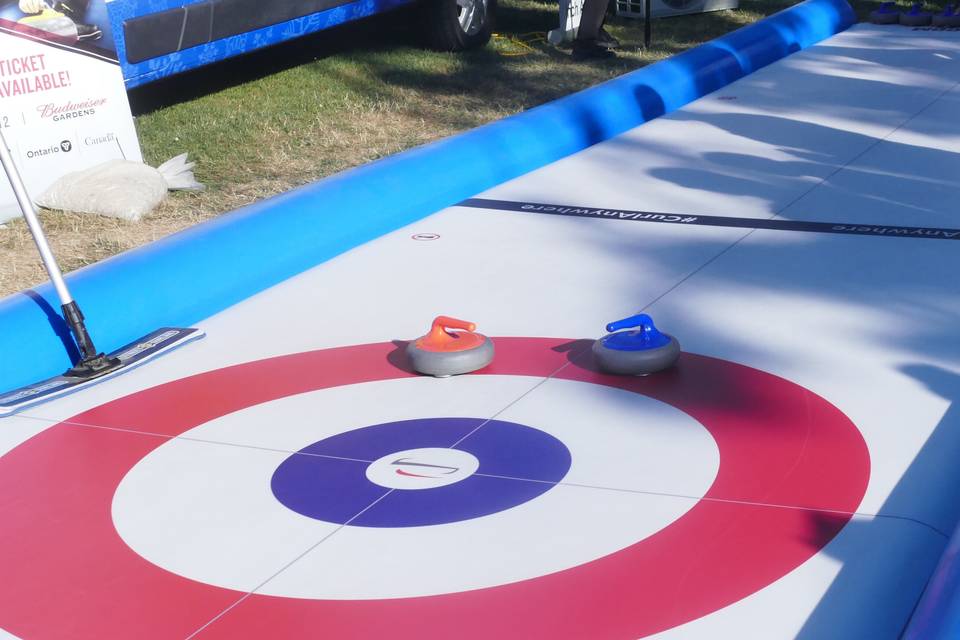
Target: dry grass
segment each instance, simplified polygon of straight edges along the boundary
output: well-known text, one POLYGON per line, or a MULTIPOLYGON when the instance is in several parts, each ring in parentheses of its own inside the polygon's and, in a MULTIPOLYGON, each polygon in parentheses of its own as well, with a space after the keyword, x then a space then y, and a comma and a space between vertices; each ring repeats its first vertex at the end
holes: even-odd
MULTIPOLYGON (((457 55, 424 51, 412 44, 404 21, 370 21, 149 86, 130 95, 146 160, 153 166, 185 150, 198 162, 197 177, 209 187, 201 194, 177 193, 139 223, 45 210, 40 216, 65 271, 73 270, 162 237, 226 212, 343 170, 495 120, 606 80, 700 43, 790 5, 790 0, 742 0, 742 9, 656 23, 654 48, 641 50, 642 24, 615 18, 607 26, 626 46, 614 62, 576 63, 535 35, 556 25, 556 5, 532 0, 503 0, 500 11, 500 32, 486 49, 457 55)), ((16 220, 0 231, 0 297, 46 280, 24 222, 16 220)))
MULTIPOLYGON (((64 271, 71 271, 157 239, 217 215, 218 211, 189 206, 188 198, 171 199, 159 208, 144 222, 136 223, 110 218, 54 211, 42 211, 41 218, 52 247, 64 271)), ((0 229, 0 258, 4 267, 0 270, 0 293, 13 293, 46 280, 46 275, 39 260, 33 240, 22 220, 8 222, 6 229, 0 229)))

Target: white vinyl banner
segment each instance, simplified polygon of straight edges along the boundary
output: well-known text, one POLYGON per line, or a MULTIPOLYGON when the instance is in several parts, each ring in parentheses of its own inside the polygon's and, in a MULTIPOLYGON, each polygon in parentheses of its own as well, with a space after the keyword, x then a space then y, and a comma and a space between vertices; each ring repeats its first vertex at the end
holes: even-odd
MULTIPOLYGON (((142 158, 119 65, 113 52, 102 47, 86 46, 69 33, 42 30, 48 23, 28 18, 16 22, 0 14, 0 127, 31 196, 36 198, 63 174, 88 168, 111 159, 123 158, 140 162, 142 158)), ((0 171, 0 223, 20 215, 10 186, 0 171)))

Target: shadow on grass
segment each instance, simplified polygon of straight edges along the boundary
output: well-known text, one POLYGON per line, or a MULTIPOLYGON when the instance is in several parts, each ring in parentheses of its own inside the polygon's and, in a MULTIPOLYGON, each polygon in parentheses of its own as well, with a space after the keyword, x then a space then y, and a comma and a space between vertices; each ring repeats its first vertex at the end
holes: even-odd
MULTIPOLYGON (((403 67, 403 61, 389 62, 392 54, 420 46, 419 17, 415 7, 408 8, 350 23, 135 88, 129 94, 134 115, 140 115, 258 80, 271 75, 333 56, 342 56, 363 62, 375 59, 369 80, 402 87, 415 86, 426 92, 474 91, 480 94, 491 88, 502 90, 498 94, 481 96, 487 100, 515 92, 531 97, 521 102, 523 106, 532 106, 566 94, 595 78, 595 74, 577 70, 578 65, 570 65, 567 79, 557 84, 555 74, 529 74, 532 80, 523 80, 518 88, 511 85, 523 69, 541 64, 546 60, 566 60, 567 55, 542 41, 531 43, 536 56, 506 57, 490 46, 480 50, 461 54, 465 65, 454 74, 428 71, 429 64, 403 67)), ((672 55, 743 26, 746 22, 741 12, 723 11, 655 20, 653 50, 672 55)), ((521 39, 532 34, 543 34, 557 24, 556 5, 528 0, 509 0, 498 7, 497 30, 500 37, 521 39)), ((642 40, 642 21, 612 16, 607 25, 623 42, 625 51, 639 51, 642 40)), ((770 15, 797 3, 788 0, 745 0, 740 4, 743 10, 764 16, 770 15)), ((625 57, 603 64, 608 78, 642 67, 647 62, 625 57)), ((880 3, 876 1, 852 3, 860 16, 865 16, 880 3)), ((424 56, 448 55, 423 51, 424 56)))
MULTIPOLYGON (((556 5, 528 0, 512 0, 499 4, 495 37, 524 41, 526 55, 517 56, 505 55, 491 45, 479 50, 455 54, 422 51, 424 64, 409 65, 410 56, 402 54, 421 46, 419 14, 414 6, 350 23, 164 79, 133 89, 129 93, 134 115, 141 115, 247 83, 332 56, 341 56, 352 61, 372 65, 370 80, 400 87, 415 86, 426 92, 474 91, 480 94, 495 84, 508 93, 518 91, 535 97, 534 105, 569 93, 573 85, 596 80, 596 68, 603 69, 600 79, 625 73, 648 63, 633 57, 623 56, 615 60, 593 65, 571 64, 564 74, 570 76, 557 84, 557 73, 543 78, 532 72, 533 80, 517 88, 511 82, 525 69, 553 61, 568 62, 568 54, 537 38, 558 24, 556 5), (429 63, 451 55, 458 55, 465 62, 455 75, 439 70, 431 73, 429 63)), ((743 26, 746 20, 736 12, 723 11, 654 21, 654 50, 673 54, 743 26)), ((642 38, 642 21, 611 16, 609 26, 623 41, 625 51, 639 51, 642 38)), ((767 16, 795 3, 781 0, 766 0, 762 2, 745 2, 743 7, 767 16)), ((498 96, 482 95, 487 100, 498 96)))

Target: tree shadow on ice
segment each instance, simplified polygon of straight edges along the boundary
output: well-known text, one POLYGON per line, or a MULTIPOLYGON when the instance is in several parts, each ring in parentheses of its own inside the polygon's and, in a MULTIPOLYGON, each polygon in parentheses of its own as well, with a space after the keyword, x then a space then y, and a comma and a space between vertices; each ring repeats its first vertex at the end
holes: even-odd
MULTIPOLYGON (((951 463, 960 450, 960 424, 955 401, 960 395, 960 369, 960 342, 956 337, 956 318, 960 313, 960 286, 951 275, 957 270, 956 245, 950 241, 780 232, 679 228, 647 223, 591 220, 577 226, 577 242, 605 247, 629 260, 630 268, 619 281, 624 300, 634 299, 633 310, 649 310, 663 327, 682 326, 681 342, 691 351, 796 370, 825 364, 802 359, 804 341, 827 342, 840 359, 847 349, 910 363, 894 371, 915 394, 918 383, 950 404, 944 415, 933 417, 921 407, 902 409, 912 419, 883 426, 897 430, 896 442, 917 454, 904 472, 886 468, 887 477, 900 477, 876 517, 856 516, 821 553, 838 561, 839 570, 798 636, 803 639, 898 637, 960 515, 952 490, 960 481, 960 467, 951 463), (664 282, 662 291, 651 296, 649 284, 633 285, 644 274, 656 274, 660 264, 676 264, 680 255, 692 265, 684 278, 664 282), (726 325, 722 310, 737 306, 740 319, 752 313, 745 323, 726 325)), ((956 190, 957 156, 937 146, 923 146, 923 136, 936 141, 944 125, 935 118, 926 122, 921 136, 884 142, 880 154, 860 156, 879 139, 825 124, 796 121, 788 115, 730 113, 707 113, 702 119, 747 141, 777 147, 779 160, 758 154, 676 148, 677 164, 647 170, 664 183, 746 199, 767 201, 772 213, 821 221, 826 210, 839 217, 826 220, 851 220, 847 204, 859 197, 861 223, 947 226, 954 217, 946 193, 956 190), (788 208, 808 187, 856 158, 856 166, 821 189, 819 202, 836 208, 807 207, 811 199, 788 208)), ((835 530, 835 515, 811 511, 805 543, 819 547, 835 530)), ((620 172, 626 185, 637 170, 620 155, 597 153, 589 158, 601 172, 620 172)), ((872 395, 879 420, 885 407, 902 406, 902 401, 865 388, 853 391, 861 400, 872 395)), ((624 137, 605 144, 626 151, 645 142, 624 137)), ((844 115, 839 106, 831 114, 835 120, 863 118, 856 109, 844 115)), ((682 122, 701 118, 696 112, 673 117, 682 122)), ((831 371, 824 371, 820 387, 829 390, 831 371)), ((639 193, 636 210, 644 209, 639 193)))
MULTIPOLYGON (((762 144, 756 153, 707 151, 699 153, 692 149, 693 161, 686 166, 666 166, 649 169, 649 175, 667 184, 696 191, 746 197, 767 201, 769 213, 787 218, 865 224, 901 224, 913 226, 938 226, 957 222, 958 218, 952 203, 960 162, 957 154, 948 150, 886 140, 878 144, 875 138, 813 123, 765 115, 728 113, 710 115, 710 125, 762 144)), ((709 215, 715 211, 682 212, 709 215)))
MULTIPOLYGON (((960 482, 960 467, 954 463, 960 447, 960 375, 937 365, 914 363, 901 366, 899 371, 949 403, 941 419, 874 518, 856 516, 845 528, 842 535, 828 544, 822 553, 840 562, 839 572, 796 638, 803 640, 820 640, 824 638, 885 637, 898 639, 960 516, 960 505, 952 491, 930 491, 935 487, 956 487, 960 482), (875 628, 865 634, 863 616, 850 613, 871 612, 869 623, 875 628), (921 516, 914 520, 900 517, 908 511, 921 516)), ((811 513, 811 528, 817 528, 821 514, 811 513)))

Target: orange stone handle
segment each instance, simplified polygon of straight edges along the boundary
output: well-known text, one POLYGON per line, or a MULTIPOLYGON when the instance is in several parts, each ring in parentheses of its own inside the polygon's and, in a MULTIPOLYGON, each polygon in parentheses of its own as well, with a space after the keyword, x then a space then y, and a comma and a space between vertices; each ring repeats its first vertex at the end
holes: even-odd
POLYGON ((433 321, 430 331, 427 335, 421 337, 415 343, 417 347, 428 351, 441 352, 455 352, 468 350, 480 346, 486 338, 482 335, 474 333, 476 327, 475 323, 447 316, 437 316, 433 321))

